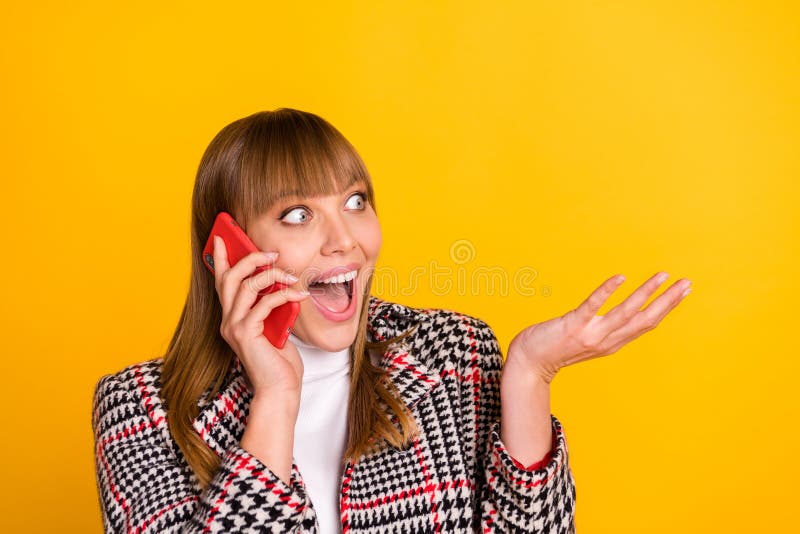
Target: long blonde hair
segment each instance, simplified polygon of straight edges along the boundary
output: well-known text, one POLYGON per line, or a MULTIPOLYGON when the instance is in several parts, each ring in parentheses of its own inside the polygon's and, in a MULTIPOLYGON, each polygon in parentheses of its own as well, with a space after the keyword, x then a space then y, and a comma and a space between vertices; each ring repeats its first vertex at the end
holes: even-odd
MULTIPOLYGON (((212 397, 219 393, 237 355, 220 335, 222 312, 212 277, 202 263, 201 253, 218 211, 227 211, 247 232, 248 224, 265 211, 285 192, 308 196, 333 194, 358 181, 365 182, 369 203, 377 210, 370 176, 360 156, 342 134, 329 123, 315 114, 287 108, 258 112, 227 125, 212 140, 201 159, 193 191, 191 223, 191 276, 188 296, 163 361, 162 390, 170 432, 202 486, 206 486, 220 465, 220 459, 205 443, 193 428, 193 421, 199 413, 198 400, 205 395, 212 397)), ((383 350, 411 332, 380 342, 369 342, 366 337, 369 298, 372 276, 365 285, 357 335, 350 349, 351 371, 350 398, 348 409, 348 441, 344 459, 354 460, 384 442, 395 447, 406 447, 417 430, 416 423, 383 369, 374 365, 369 358, 369 349, 383 350), (394 426, 391 415, 382 409, 380 401, 386 404, 401 428, 394 426)))

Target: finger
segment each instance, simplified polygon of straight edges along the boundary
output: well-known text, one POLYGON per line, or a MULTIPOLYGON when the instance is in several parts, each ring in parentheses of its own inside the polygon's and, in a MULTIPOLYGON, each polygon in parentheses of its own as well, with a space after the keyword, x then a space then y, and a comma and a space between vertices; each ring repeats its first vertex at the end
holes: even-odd
POLYGON ((216 235, 213 238, 213 246, 212 253, 215 279, 218 284, 221 280, 221 274, 229 269, 229 265, 227 256, 227 252, 224 241, 220 236, 216 235))
POLYGON ((274 266, 248 278, 243 281, 249 284, 249 288, 257 292, 267 288, 276 282, 281 282, 290 285, 295 283, 299 280, 293 273, 278 267, 274 266))
POLYGON ((610 354, 641 335, 655 328, 662 321, 664 317, 682 301, 685 296, 684 292, 691 286, 691 281, 682 279, 676 282, 646 308, 638 312, 628 323, 611 334, 601 345, 605 346, 600 350, 605 354, 610 354))
POLYGON ((214 269, 215 287, 219 296, 222 308, 224 313, 229 308, 227 303, 231 300, 224 294, 223 287, 223 274, 228 271, 229 266, 226 247, 223 239, 216 234, 213 239, 214 243, 212 252, 214 269))
POLYGON ((623 275, 616 275, 607 280, 592 293, 579 307, 575 309, 573 314, 583 326, 590 321, 610 296, 619 286, 625 279, 623 275))
POLYGON ((250 275, 259 267, 273 264, 278 257, 278 252, 265 252, 258 251, 251 252, 229 269, 228 276, 237 280, 237 284, 250 275))
POLYGON ((607 328, 609 334, 625 325, 629 321, 630 321, 650 297, 667 278, 669 273, 663 272, 659 272, 654 275, 622 302, 610 310, 604 317, 604 328, 607 328))
POLYGON ((244 317, 252 307, 258 295, 258 293, 277 282, 290 286, 299 280, 294 276, 280 268, 273 267, 256 275, 246 278, 241 282, 240 287, 235 297, 229 313, 232 321, 237 321, 244 317))
POLYGON ((263 331, 263 323, 272 311, 279 306, 287 302, 292 301, 300 302, 309 296, 308 292, 301 290, 286 288, 280 290, 263 296, 260 301, 252 308, 243 320, 248 326, 259 332, 263 331))
POLYGON ((235 298, 244 279, 252 274, 254 270, 260 266, 273 263, 277 257, 277 253, 273 252, 268 253, 260 252, 253 252, 244 257, 232 267, 220 274, 221 280, 217 289, 223 305, 223 310, 226 312, 232 308, 235 298))

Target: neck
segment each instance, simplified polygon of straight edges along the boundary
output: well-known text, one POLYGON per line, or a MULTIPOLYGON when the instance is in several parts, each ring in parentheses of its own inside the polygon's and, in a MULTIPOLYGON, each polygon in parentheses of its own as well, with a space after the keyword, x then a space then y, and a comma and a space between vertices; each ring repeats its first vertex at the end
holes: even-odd
POLYGON ((349 368, 350 364, 350 346, 337 351, 327 351, 299 339, 294 334, 290 334, 289 339, 297 348, 304 365, 304 369, 303 380, 305 381, 334 373, 344 368, 349 368))

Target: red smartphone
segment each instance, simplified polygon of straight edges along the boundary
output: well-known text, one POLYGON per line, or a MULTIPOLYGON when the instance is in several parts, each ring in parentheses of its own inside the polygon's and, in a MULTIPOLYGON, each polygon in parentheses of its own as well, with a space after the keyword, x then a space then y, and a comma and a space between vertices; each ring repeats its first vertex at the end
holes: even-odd
MULTIPOLYGON (((206 244, 203 251, 203 261, 209 270, 214 273, 213 255, 214 243, 213 236, 218 235, 223 239, 227 252, 228 263, 231 267, 247 255, 259 250, 242 229, 227 212, 220 212, 217 216, 206 244)), ((271 311, 265 320, 263 334, 275 348, 283 348, 289 335, 300 310, 300 303, 291 301, 280 305, 271 311)), ((265 295, 287 287, 284 283, 276 282, 258 293, 254 305, 265 295)), ((250 276, 254 276, 273 267, 270 265, 258 266, 250 276)))

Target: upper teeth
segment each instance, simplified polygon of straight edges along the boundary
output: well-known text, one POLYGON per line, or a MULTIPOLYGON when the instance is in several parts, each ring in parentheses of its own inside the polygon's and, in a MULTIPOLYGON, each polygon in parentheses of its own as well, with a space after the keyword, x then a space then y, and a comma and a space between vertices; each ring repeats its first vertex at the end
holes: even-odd
POLYGON ((358 272, 354 270, 346 273, 339 274, 338 276, 334 276, 323 280, 318 280, 313 283, 342 283, 354 279, 357 273, 358 272))

